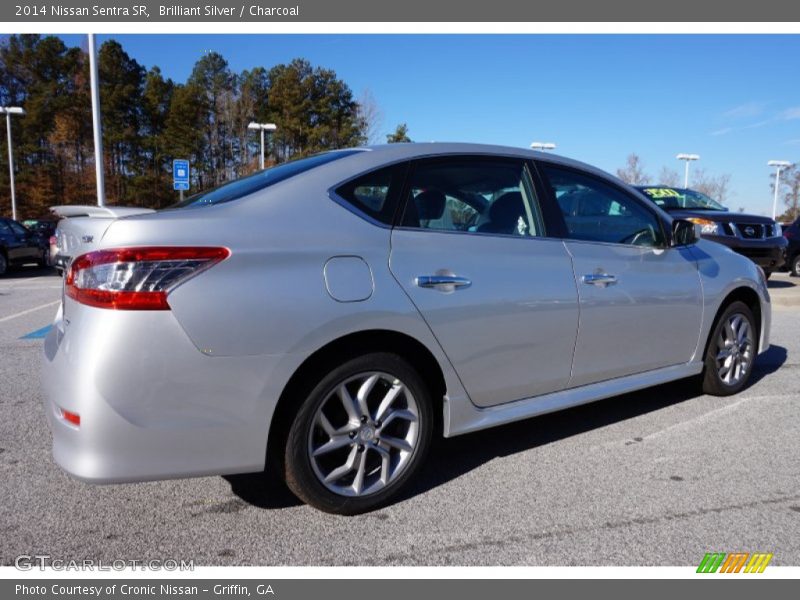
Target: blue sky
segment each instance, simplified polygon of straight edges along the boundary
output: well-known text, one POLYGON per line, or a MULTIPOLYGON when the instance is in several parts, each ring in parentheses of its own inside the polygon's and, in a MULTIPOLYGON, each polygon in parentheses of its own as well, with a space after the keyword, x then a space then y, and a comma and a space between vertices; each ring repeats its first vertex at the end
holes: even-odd
MULTIPOLYGON (((526 147, 534 140, 556 142, 559 154, 582 160, 612 172, 633 152, 640 154, 648 171, 656 177, 663 165, 683 172, 674 154, 685 152, 701 154, 700 166, 712 174, 731 173, 733 192, 728 206, 765 214, 771 212, 770 169, 766 164, 769 159, 800 161, 800 81, 793 62, 800 53, 800 36, 784 35, 375 35, 100 35, 100 41, 112 37, 120 41, 129 54, 146 67, 158 65, 167 76, 183 82, 202 53, 211 50, 221 53, 236 72, 259 65, 267 67, 299 57, 332 69, 351 86, 357 97, 368 88, 381 108, 383 134, 393 130, 397 123, 407 121, 412 139, 420 141, 473 141, 526 147)), ((85 37, 65 34, 66 42, 80 46, 85 37)))

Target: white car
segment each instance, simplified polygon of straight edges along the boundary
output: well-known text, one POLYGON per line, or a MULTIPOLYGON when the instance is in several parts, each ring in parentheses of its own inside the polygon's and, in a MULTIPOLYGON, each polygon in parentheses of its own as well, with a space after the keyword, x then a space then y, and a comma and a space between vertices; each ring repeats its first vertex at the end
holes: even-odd
POLYGON ((391 501, 424 464, 432 437, 460 435, 681 378, 698 376, 698 392, 729 396, 746 386, 758 353, 769 348, 770 301, 763 273, 753 262, 722 245, 697 238, 694 223, 673 218, 616 178, 576 161, 521 149, 465 144, 395 144, 381 147, 340 150, 285 163, 200 194, 183 207, 114 220, 91 250, 72 259, 65 280, 65 300, 44 345, 43 384, 56 461, 71 474, 89 482, 108 483, 276 469, 298 497, 323 510, 347 515, 367 511, 391 501))
POLYGON ((54 235, 55 239, 51 239, 49 263, 62 273, 72 258, 95 248, 97 242, 113 220, 122 217, 156 212, 152 209, 133 207, 104 207, 89 205, 63 205, 50 207, 50 212, 60 218, 54 235))

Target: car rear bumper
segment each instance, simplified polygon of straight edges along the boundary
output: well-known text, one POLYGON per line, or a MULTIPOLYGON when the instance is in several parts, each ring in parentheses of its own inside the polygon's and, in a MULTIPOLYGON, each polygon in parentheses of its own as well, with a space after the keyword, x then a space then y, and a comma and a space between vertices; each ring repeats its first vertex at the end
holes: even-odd
POLYGON ((268 428, 278 396, 275 373, 281 360, 278 356, 208 357, 197 349, 190 341, 170 311, 116 311, 86 307, 66 299, 67 319, 62 318, 61 311, 45 341, 42 379, 45 410, 53 436, 53 454, 56 462, 71 475, 88 482, 107 483, 258 471, 264 469, 268 428), (80 425, 73 425, 64 418, 63 410, 80 416, 80 425))
POLYGON ((726 236, 702 236, 705 238, 724 245, 736 252, 748 258, 764 269, 772 271, 780 268, 784 264, 786 259, 785 255, 788 242, 784 237, 777 237, 759 240, 748 240, 736 237, 726 236))

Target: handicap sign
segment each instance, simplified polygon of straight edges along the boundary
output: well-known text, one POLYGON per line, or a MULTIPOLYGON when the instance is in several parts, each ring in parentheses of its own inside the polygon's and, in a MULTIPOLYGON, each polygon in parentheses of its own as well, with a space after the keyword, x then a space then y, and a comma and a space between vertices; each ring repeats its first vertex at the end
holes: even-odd
POLYGON ((190 186, 190 168, 189 161, 184 159, 175 159, 173 162, 173 190, 189 190, 190 186))

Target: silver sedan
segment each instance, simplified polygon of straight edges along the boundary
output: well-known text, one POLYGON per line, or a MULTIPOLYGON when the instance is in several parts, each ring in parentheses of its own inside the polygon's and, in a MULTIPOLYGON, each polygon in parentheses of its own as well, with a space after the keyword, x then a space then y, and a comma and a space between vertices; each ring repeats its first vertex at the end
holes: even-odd
POLYGON ((397 144, 330 152, 279 165, 196 196, 179 208, 113 220, 94 250, 72 259, 65 278, 64 298, 44 349, 43 386, 56 463, 81 480, 101 483, 276 470, 299 498, 323 510, 343 514, 363 513, 391 501, 421 468, 433 437, 460 435, 681 378, 696 377, 705 393, 733 395, 746 385, 758 353, 768 349, 771 310, 765 280, 756 265, 722 246, 697 238, 692 223, 673 219, 625 184, 595 168, 556 156, 511 148, 463 144, 397 144))

